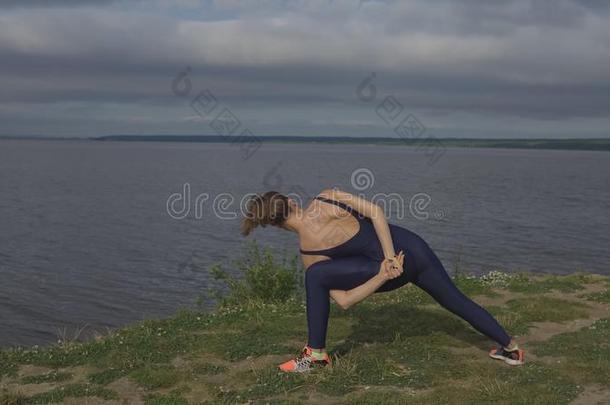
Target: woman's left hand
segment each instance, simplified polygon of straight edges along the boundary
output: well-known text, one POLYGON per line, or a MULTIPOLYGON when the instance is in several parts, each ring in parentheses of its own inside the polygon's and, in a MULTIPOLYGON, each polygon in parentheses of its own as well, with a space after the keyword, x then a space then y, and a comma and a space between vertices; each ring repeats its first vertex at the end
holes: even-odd
POLYGON ((400 276, 402 272, 402 268, 395 268, 391 259, 384 259, 381 264, 379 274, 384 280, 390 280, 400 276))

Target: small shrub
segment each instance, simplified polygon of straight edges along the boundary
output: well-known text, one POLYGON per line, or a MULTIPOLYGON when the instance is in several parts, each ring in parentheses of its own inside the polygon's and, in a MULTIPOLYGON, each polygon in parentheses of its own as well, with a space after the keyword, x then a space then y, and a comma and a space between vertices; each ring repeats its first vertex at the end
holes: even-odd
POLYGON ((228 294, 224 294, 222 290, 217 289, 210 291, 221 307, 229 305, 242 304, 252 301, 261 301, 267 303, 276 303, 283 302, 292 297, 302 297, 302 279, 304 271, 298 264, 296 255, 291 260, 278 263, 269 248, 260 249, 255 241, 248 246, 247 256, 235 262, 235 268, 239 271, 237 275, 230 274, 217 264, 212 266, 210 270, 214 279, 225 283, 229 290, 228 294))

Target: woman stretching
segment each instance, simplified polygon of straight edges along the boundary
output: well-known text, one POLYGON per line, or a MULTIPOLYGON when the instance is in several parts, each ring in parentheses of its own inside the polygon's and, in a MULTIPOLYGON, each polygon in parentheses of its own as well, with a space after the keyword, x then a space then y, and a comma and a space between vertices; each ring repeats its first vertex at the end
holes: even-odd
POLYGON ((308 331, 308 343, 297 357, 279 365, 280 369, 287 372, 301 372, 310 370, 313 366, 324 366, 330 363, 330 358, 325 350, 325 344, 331 297, 341 308, 346 309, 374 293, 390 291, 411 282, 433 297, 441 306, 464 319, 477 330, 499 344, 489 352, 490 357, 502 360, 511 365, 520 365, 524 363, 524 352, 491 315, 487 311, 464 295, 454 284, 436 255, 422 238, 405 228, 388 223, 381 207, 355 195, 335 189, 325 189, 304 209, 293 199, 273 191, 252 197, 247 203, 247 214, 242 223, 242 234, 247 235, 257 226, 273 225, 298 233, 301 254, 306 271, 305 275, 308 331))

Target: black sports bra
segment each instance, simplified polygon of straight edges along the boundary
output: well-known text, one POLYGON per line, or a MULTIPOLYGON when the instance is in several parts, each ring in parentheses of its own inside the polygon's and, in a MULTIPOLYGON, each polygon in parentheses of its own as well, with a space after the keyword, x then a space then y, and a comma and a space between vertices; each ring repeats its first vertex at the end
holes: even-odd
POLYGON ((307 250, 299 249, 302 254, 311 255, 318 255, 333 256, 330 253, 344 246, 349 242, 353 240, 362 232, 363 228, 363 224, 361 223, 366 217, 351 207, 341 202, 323 197, 317 196, 313 199, 316 199, 339 206, 349 212, 358 220, 359 224, 359 230, 351 238, 337 246, 325 249, 319 250, 307 250))

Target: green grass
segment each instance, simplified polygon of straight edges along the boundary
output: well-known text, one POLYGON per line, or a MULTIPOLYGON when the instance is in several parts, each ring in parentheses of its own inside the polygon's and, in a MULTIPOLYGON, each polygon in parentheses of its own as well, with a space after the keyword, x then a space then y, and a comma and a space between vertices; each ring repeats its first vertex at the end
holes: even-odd
POLYGON ((532 296, 532 297, 520 299, 512 299, 506 302, 505 306, 499 307, 491 306, 487 308, 496 318, 505 329, 511 333, 519 335, 526 333, 533 324, 533 323, 546 321, 559 323, 576 319, 588 318, 587 310, 588 306, 584 303, 543 296, 532 296))
POLYGON ((5 376, 11 375, 12 376, 16 374, 18 368, 18 364, 15 360, 13 354, 12 356, 11 351, 4 350, 0 350, 0 377, 5 376))
POLYGON ((27 403, 27 397, 19 393, 11 392, 4 388, 0 391, 0 405, 22 405, 27 403))
POLYGON ((535 354, 539 356, 549 356, 561 358, 556 367, 580 383, 595 382, 605 385, 610 388, 610 318, 604 318, 587 327, 575 332, 557 335, 544 342, 537 342, 533 344, 535 354))
POLYGON ((554 369, 541 363, 532 362, 520 368, 515 369, 491 362, 470 362, 466 356, 453 354, 448 350, 422 340, 397 341, 389 345, 357 349, 339 358, 332 369, 318 370, 305 375, 293 375, 281 373, 272 366, 239 374, 239 380, 247 382, 246 387, 239 389, 224 387, 214 392, 215 398, 226 403, 245 401, 257 401, 289 392, 300 393, 314 392, 334 398, 348 396, 348 403, 386 403, 398 398, 404 398, 405 403, 435 404, 440 403, 530 403, 553 404, 566 403, 575 398, 582 389, 573 381, 554 369), (423 392, 412 396, 404 393, 423 392))
POLYGON ((53 382, 61 382, 66 381, 72 379, 73 375, 70 373, 53 371, 48 373, 30 376, 24 377, 21 380, 21 384, 37 384, 53 382))
POLYGON ((494 291, 492 279, 488 281, 480 277, 476 277, 471 275, 457 274, 452 277, 455 284, 458 288, 461 291, 465 294, 470 296, 473 295, 483 295, 493 297, 499 296, 498 292, 494 291))
POLYGON ((584 298, 588 300, 593 301, 609 304, 610 302, 610 289, 606 288, 605 290, 596 293, 584 294, 579 296, 579 297, 584 298))
POLYGON ((575 383, 556 372, 551 368, 535 362, 531 362, 515 370, 502 369, 490 374, 476 373, 470 383, 458 387, 442 386, 419 397, 408 403, 417 404, 448 403, 471 404, 490 403, 511 404, 565 404, 577 397, 578 393, 582 391, 575 383))
POLYGON ((524 273, 517 274, 508 281, 506 288, 510 291, 531 294, 536 294, 554 291, 565 292, 574 292, 583 289, 583 284, 592 282, 592 276, 587 274, 578 273, 564 276, 552 275, 548 275, 542 279, 536 278, 524 273))
POLYGON ((170 393, 165 395, 158 394, 154 394, 148 397, 146 404, 149 405, 188 405, 188 401, 181 396, 182 395, 170 393))
MULTIPOLYGON (((557 334, 546 340, 525 345, 540 358, 515 368, 488 358, 487 353, 494 342, 473 329, 468 323, 443 308, 413 284, 389 293, 376 294, 346 311, 332 304, 327 345, 335 366, 299 375, 281 373, 277 368, 278 363, 296 354, 306 342, 307 326, 303 292, 291 261, 280 262, 264 253, 251 251, 250 266, 242 266, 244 277, 225 278, 229 292, 213 313, 184 308, 170 319, 149 320, 113 332, 96 341, 37 347, 0 350, 0 405, 55 403, 71 398, 125 399, 115 391, 113 383, 120 379, 118 392, 129 392, 149 404, 224 404, 233 403, 292 404, 308 402, 311 395, 315 402, 331 401, 355 404, 378 404, 395 403, 424 404, 452 403, 467 404, 495 403, 504 404, 566 404, 578 396, 587 384, 600 383, 608 386, 610 365, 608 320, 602 320, 575 332, 557 334), (19 372, 25 364, 49 369, 37 375, 24 377, 19 372), (41 382, 49 385, 45 392, 31 391, 41 382), (272 280, 265 290, 265 279, 272 280)), ((505 304, 484 306, 513 335, 522 336, 547 322, 560 323, 589 318, 594 312, 589 306, 607 303, 607 293, 579 294, 586 284, 594 282, 608 285, 608 277, 593 281, 588 275, 540 276, 491 272, 481 277, 458 273, 452 277, 459 289, 469 296, 505 299, 505 304)))
POLYGON ((106 385, 126 375, 127 374, 125 370, 110 368, 109 369, 94 373, 90 374, 87 378, 90 383, 101 385, 106 385))
POLYGON ((197 375, 216 375, 227 371, 227 367, 220 365, 210 363, 206 362, 202 362, 193 366, 192 372, 197 375))
POLYGON ((143 387, 148 389, 165 388, 171 387, 181 380, 180 371, 173 367, 166 365, 150 365, 139 369, 131 373, 130 376, 134 381, 143 387))
POLYGON ((60 402, 67 398, 73 398, 96 397, 107 400, 118 399, 118 395, 114 391, 98 386, 87 384, 72 384, 68 385, 65 385, 44 393, 34 395, 28 398, 26 403, 31 404, 47 404, 60 402))

